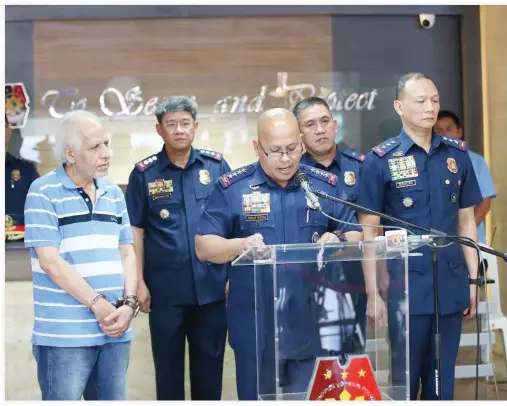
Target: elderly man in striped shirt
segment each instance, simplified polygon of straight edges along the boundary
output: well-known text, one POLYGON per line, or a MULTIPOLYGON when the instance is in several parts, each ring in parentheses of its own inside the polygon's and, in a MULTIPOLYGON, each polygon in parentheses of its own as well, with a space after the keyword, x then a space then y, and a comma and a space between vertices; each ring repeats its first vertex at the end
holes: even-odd
POLYGON ((133 240, 125 200, 120 188, 105 179, 109 166, 109 136, 98 118, 88 111, 71 111, 63 119, 60 134, 56 137, 55 154, 62 164, 51 172, 33 182, 29 190, 25 206, 25 246, 30 248, 33 276, 35 323, 32 337, 33 353, 37 362, 38 378, 43 400, 80 400, 90 377, 98 400, 121 400, 126 398, 126 375, 133 333, 130 325, 139 308, 136 295, 137 281, 133 240))

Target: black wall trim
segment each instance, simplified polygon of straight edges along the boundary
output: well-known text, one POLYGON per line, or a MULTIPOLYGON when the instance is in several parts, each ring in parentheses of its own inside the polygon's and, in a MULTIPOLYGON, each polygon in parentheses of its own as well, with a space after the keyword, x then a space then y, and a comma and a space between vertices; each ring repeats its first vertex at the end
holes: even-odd
POLYGON ((6 6, 5 21, 26 21, 76 19, 166 18, 171 17, 217 17, 263 15, 330 15, 334 14, 351 15, 414 15, 425 13, 441 15, 461 15, 465 13, 467 8, 476 6, 447 6, 443 5, 425 6, 357 6, 343 5, 321 6, 240 6, 221 5, 213 6, 157 6, 153 5, 141 6, 136 5, 74 6, 65 5, 55 6, 16 6, 6 6))

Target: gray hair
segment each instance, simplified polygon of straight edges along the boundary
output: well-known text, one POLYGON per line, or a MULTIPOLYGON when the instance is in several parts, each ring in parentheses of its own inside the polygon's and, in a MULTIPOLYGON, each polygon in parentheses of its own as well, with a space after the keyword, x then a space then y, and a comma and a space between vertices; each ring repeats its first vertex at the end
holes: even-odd
POLYGON ((300 120, 300 116, 302 111, 306 110, 306 109, 315 105, 320 105, 325 106, 330 113, 332 115, 331 111, 327 102, 323 99, 319 97, 309 97, 302 100, 297 103, 294 107, 292 111, 298 121, 300 120))
POLYGON ((197 115, 198 106, 197 102, 193 99, 188 97, 180 96, 171 96, 164 99, 159 102, 154 113, 158 121, 160 124, 165 114, 177 112, 182 111, 186 111, 190 113, 195 122, 197 115))
POLYGON ((430 77, 423 73, 417 72, 411 72, 404 74, 398 81, 396 91, 396 100, 399 100, 402 94, 405 89, 406 85, 410 80, 414 80, 415 81, 423 79, 432 80, 430 77))
POLYGON ((53 151, 56 159, 61 163, 67 163, 67 158, 65 153, 65 149, 68 145, 74 148, 78 148, 81 141, 81 137, 78 129, 83 122, 91 122, 96 124, 102 126, 100 119, 93 113, 85 110, 75 110, 65 113, 61 121, 60 127, 55 137, 55 142, 53 147, 53 151))

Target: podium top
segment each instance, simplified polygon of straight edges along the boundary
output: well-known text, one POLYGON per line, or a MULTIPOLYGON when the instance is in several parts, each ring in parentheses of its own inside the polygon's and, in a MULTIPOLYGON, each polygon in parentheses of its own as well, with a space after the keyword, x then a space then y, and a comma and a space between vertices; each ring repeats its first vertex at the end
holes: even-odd
POLYGON ((410 236, 402 241, 391 242, 382 237, 374 241, 337 243, 319 243, 287 244, 251 247, 231 263, 232 266, 270 265, 277 264, 329 262, 354 261, 365 260, 398 259, 410 255, 421 255, 408 253, 433 241, 431 236, 418 236, 410 236))

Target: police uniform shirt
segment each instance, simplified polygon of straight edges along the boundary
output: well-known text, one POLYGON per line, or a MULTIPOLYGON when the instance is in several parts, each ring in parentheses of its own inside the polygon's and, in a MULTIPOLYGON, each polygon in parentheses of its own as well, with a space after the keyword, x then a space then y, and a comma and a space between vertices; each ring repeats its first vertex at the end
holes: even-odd
MULTIPOLYGON (((362 231, 352 210, 340 204, 321 199, 321 204, 324 211, 336 218, 354 224, 350 225, 333 222, 317 211, 308 209, 305 195, 295 183, 293 178, 284 189, 268 177, 258 162, 240 168, 221 177, 213 189, 208 200, 204 206, 197 233, 201 235, 211 234, 220 236, 227 239, 248 237, 256 233, 262 234, 265 245, 308 243, 315 242, 326 232, 337 230, 342 232, 355 231, 362 231)), ((254 295, 254 276, 253 267, 238 266, 229 268, 228 324, 230 344, 235 350, 255 354, 256 348, 255 338, 254 295)), ((339 193, 336 175, 301 164, 301 170, 308 175, 313 187, 336 197, 339 193)), ((287 293, 297 295, 298 287, 287 293)), ((258 312, 258 316, 268 312, 258 312)))
POLYGON ((27 193, 32 182, 39 177, 39 175, 34 164, 29 161, 15 157, 9 153, 6 153, 5 160, 5 212, 6 216, 10 216, 14 225, 24 225, 24 207, 27 193))
MULTIPOLYGON (((358 204, 366 207, 430 229, 435 229, 451 235, 458 235, 458 215, 459 209, 471 207, 481 201, 481 194, 466 147, 465 142, 433 134, 431 146, 428 153, 414 143, 403 130, 399 136, 392 138, 373 148, 363 163, 358 204)), ((469 292, 468 271, 461 245, 456 244, 438 250, 439 288, 440 310, 441 314, 450 314, 463 310, 469 306, 469 292)), ((432 274, 432 257, 428 246, 415 250, 424 256, 409 257, 409 308, 411 314, 434 314, 432 274)), ((381 224, 401 227, 395 223, 382 219, 381 224)), ((415 230, 410 230, 418 235, 422 232, 415 230)))
POLYGON ((301 164, 303 164, 321 169, 334 174, 337 176, 339 186, 346 194, 349 201, 356 202, 358 193, 360 176, 362 164, 365 158, 365 154, 360 154, 348 149, 340 150, 337 147, 335 156, 330 165, 326 167, 316 162, 312 155, 307 152, 304 153, 301 160, 301 164))
POLYGON ((184 169, 171 163, 164 148, 160 152, 137 163, 130 175, 126 195, 127 206, 132 225, 144 230, 144 277, 151 294, 152 306, 207 304, 225 298, 226 266, 202 263, 196 258, 194 236, 201 208, 219 177, 231 169, 220 153, 207 150, 197 150, 193 148, 184 169))

